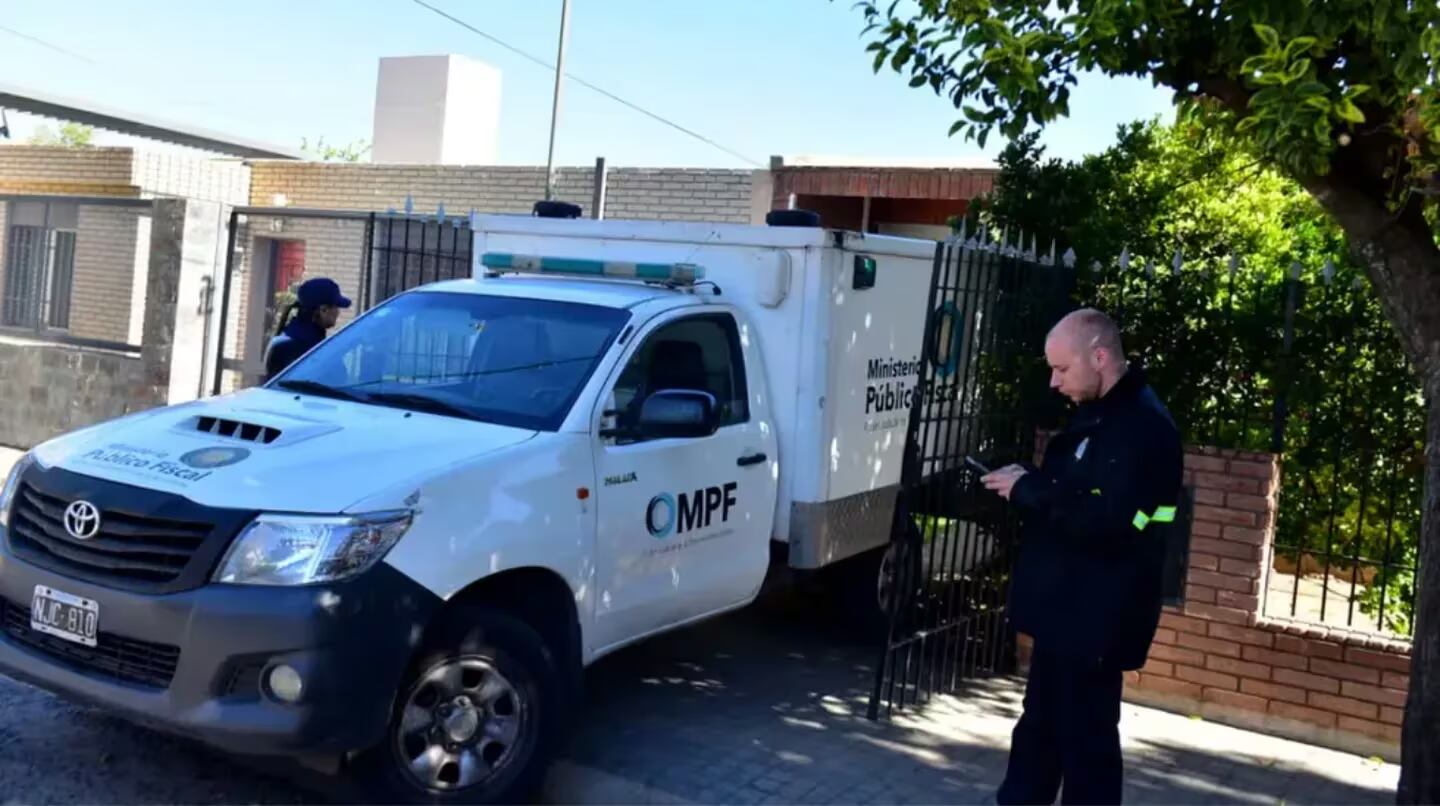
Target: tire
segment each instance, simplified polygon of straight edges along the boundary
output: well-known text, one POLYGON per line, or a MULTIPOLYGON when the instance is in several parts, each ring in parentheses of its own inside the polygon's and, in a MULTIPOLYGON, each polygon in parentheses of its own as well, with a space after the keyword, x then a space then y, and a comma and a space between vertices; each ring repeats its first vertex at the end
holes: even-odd
MULTIPOLYGON (((895 595, 892 574, 909 564, 909 571, 900 573, 900 579, 909 581, 913 585, 918 578, 920 558, 908 541, 892 542, 886 544, 840 563, 830 576, 830 587, 838 610, 869 641, 884 641, 888 635, 890 624, 890 596, 895 595)), ((909 600, 909 588, 900 588, 901 599, 897 605, 902 614, 909 600)))
POLYGON ((499 609, 467 605, 447 614, 417 656, 400 687, 383 742, 355 759, 352 777, 365 796, 382 803, 477 804, 530 802, 538 794, 561 732, 564 689, 555 656, 539 633, 525 622, 499 609), (430 752, 441 759, 438 769, 431 763, 429 776, 413 772, 408 759, 421 757, 430 752), (478 758, 495 766, 489 773, 467 783, 465 779, 484 770, 478 758))

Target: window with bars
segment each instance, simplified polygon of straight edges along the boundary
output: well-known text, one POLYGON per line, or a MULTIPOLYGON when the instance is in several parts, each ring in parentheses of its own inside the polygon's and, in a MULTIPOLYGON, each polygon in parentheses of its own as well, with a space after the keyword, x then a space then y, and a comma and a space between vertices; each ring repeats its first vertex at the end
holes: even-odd
POLYGON ((36 330, 69 329, 78 219, 78 205, 71 203, 18 202, 11 205, 7 220, 11 223, 6 232, 3 297, 0 301, 0 325, 36 330))

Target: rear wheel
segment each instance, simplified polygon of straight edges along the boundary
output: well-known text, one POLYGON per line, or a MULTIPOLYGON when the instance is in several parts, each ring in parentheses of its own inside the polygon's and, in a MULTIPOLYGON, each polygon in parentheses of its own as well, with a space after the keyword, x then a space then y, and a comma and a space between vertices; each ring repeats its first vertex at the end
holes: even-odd
POLYGON ((356 761, 357 780, 381 802, 489 804, 528 801, 539 791, 559 733, 561 683, 555 658, 540 634, 524 622, 505 612, 483 607, 462 607, 447 616, 412 668, 399 692, 384 742, 356 761))
POLYGON ((835 603, 846 619, 853 623, 868 640, 884 640, 888 634, 892 607, 903 613, 918 580, 920 557, 909 540, 891 542, 844 561, 832 570, 830 587, 835 603))

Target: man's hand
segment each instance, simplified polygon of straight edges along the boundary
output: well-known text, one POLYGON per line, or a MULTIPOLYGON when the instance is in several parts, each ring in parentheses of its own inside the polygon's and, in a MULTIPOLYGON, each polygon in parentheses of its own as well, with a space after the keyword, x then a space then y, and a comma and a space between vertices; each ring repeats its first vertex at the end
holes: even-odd
POLYGON ((1027 474, 1027 470, 1019 465, 1013 464, 992 472, 981 478, 981 482, 990 490, 998 494, 1008 501, 1015 485, 1021 477, 1027 474))

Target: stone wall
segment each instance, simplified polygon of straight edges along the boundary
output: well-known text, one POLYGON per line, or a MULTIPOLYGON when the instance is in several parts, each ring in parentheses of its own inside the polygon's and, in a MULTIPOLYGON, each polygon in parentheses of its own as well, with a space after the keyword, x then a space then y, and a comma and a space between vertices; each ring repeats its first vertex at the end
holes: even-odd
POLYGON ((98 350, 22 339, 0 335, 0 363, 6 379, 0 386, 0 410, 6 413, 0 420, 0 445, 26 449, 62 433, 156 405, 158 391, 146 387, 142 361, 139 354, 98 350))

